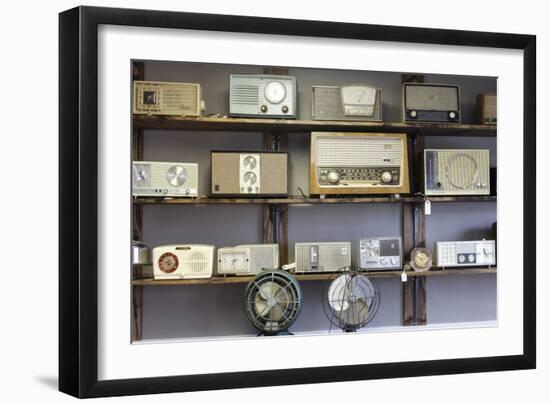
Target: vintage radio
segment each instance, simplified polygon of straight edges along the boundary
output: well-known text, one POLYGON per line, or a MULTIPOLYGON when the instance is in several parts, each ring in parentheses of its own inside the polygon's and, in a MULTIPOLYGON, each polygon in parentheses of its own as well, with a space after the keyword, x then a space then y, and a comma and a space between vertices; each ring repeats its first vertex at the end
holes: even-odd
POLYGON ((211 151, 211 195, 216 196, 224 195, 229 196, 257 196, 261 195, 280 196, 288 196, 288 152, 258 152, 226 151, 211 151))
POLYGON ((460 105, 460 91, 458 86, 454 85, 427 84, 425 83, 404 83, 402 87, 403 89, 403 120, 406 122, 435 122, 460 123, 461 116, 460 105))
POLYGON ((435 242, 435 252, 436 266, 441 267, 481 266, 492 266, 496 264, 495 244, 494 240, 483 240, 479 241, 457 241, 435 242))
POLYGON ((340 120, 363 121, 382 121, 382 111, 381 90, 374 87, 363 84, 355 84, 357 85, 335 86, 313 86, 312 91, 312 120, 340 120))
POLYGON ((142 161, 133 161, 133 183, 132 192, 133 196, 185 197, 196 197, 198 194, 198 164, 194 163, 160 162, 142 161))
POLYGON ((477 98, 478 106, 478 110, 479 122, 482 124, 497 124, 497 107, 496 103, 497 101, 497 97, 495 93, 484 93, 482 94, 478 94, 478 100, 477 98))
POLYGON ((459 149, 425 149, 424 154, 424 193, 427 195, 490 195, 490 161, 489 150, 459 149))
POLYGON ((134 93, 133 114, 160 115, 173 115, 199 117, 205 109, 204 101, 202 101, 201 88, 200 84, 192 83, 162 82, 150 81, 134 81, 134 93))
POLYGON ((183 279, 206 278, 212 277, 213 271, 214 246, 208 245, 201 245, 190 244, 186 245, 166 245, 153 248, 153 267, 155 279, 183 279))
POLYGON ((265 269, 277 269, 279 266, 279 248, 278 244, 257 244, 253 245, 242 245, 234 247, 226 247, 218 249, 218 274, 247 275, 253 275, 258 273, 265 269))
POLYGON ((296 78, 289 76, 267 75, 237 74, 230 75, 229 104, 229 115, 233 117, 267 117, 272 118, 295 119, 297 114, 297 89, 296 78))
POLYGON ((392 194, 409 192, 409 181, 407 147, 407 134, 361 133, 312 132, 311 137, 310 194, 392 194))
POLYGON ((321 242, 303 243, 295 243, 295 264, 296 262, 295 272, 335 272, 350 269, 351 265, 351 242, 321 242))
POLYGON ((359 244, 359 263, 360 269, 371 270, 398 269, 402 269, 402 245, 400 237, 371 237, 360 239, 359 244))

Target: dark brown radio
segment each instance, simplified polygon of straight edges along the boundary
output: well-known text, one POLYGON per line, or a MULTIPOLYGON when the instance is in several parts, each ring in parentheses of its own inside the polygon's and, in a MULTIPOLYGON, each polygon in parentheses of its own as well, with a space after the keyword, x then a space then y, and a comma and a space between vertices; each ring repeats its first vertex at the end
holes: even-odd
POLYGON ((461 118, 460 103, 460 90, 458 86, 454 85, 450 85, 419 83, 403 83, 403 122, 431 122, 454 123, 460 123, 461 118))
POLYGON ((232 151, 211 151, 211 195, 216 196, 288 196, 288 153, 284 152, 232 151))

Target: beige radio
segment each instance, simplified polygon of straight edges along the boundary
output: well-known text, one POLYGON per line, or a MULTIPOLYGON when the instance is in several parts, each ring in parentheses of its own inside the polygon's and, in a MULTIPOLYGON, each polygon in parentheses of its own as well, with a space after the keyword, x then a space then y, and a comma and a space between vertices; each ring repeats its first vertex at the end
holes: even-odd
POLYGON ((218 264, 217 269, 217 273, 223 275, 227 274, 236 275, 255 275, 265 269, 278 269, 279 265, 279 248, 278 244, 255 244, 251 245, 241 245, 234 247, 227 247, 219 248, 217 252, 218 264))
POLYGON ((424 154, 424 193, 427 195, 490 195, 490 161, 489 150, 459 149, 425 149, 424 154))
POLYGON ((133 161, 133 173, 132 192, 133 196, 183 197, 196 197, 198 194, 198 164, 194 163, 160 162, 140 161, 133 161))
POLYGON ((365 84, 353 84, 355 85, 335 86, 313 86, 312 91, 312 120, 340 120, 363 121, 382 121, 382 112, 381 89, 376 88, 365 84))
POLYGON ((310 167, 310 194, 386 194, 409 193, 409 180, 407 146, 407 134, 366 133, 312 132, 311 136, 310 167))
POLYGON ((335 272, 347 270, 351 268, 351 242, 302 242, 300 243, 295 243, 295 272, 335 272))
POLYGON ((258 196, 263 195, 284 196, 288 195, 288 152, 271 152, 211 151, 211 193, 215 196, 225 195, 230 196, 258 196))
POLYGON ((188 245, 166 245, 153 248, 153 270, 155 279, 183 279, 206 278, 212 277, 213 271, 214 246, 207 245, 186 244, 188 245))
POLYGON ((201 116, 206 107, 202 98, 200 84, 192 83, 163 82, 149 81, 134 81, 134 93, 133 114, 160 115, 172 115, 196 117, 201 116))

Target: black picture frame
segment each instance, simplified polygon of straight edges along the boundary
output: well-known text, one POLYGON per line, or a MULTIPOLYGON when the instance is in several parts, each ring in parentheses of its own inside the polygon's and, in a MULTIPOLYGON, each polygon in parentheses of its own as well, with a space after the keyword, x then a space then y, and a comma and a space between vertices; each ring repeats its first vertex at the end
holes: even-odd
POLYGON ((59 314, 59 390, 79 398, 283 385, 495 371, 536 368, 536 362, 536 139, 536 36, 527 35, 312 21, 144 10, 79 7, 60 13, 59 18, 59 314), (100 24, 268 34, 448 45, 519 49, 524 54, 523 135, 524 148, 523 165, 524 174, 523 241, 523 351, 521 355, 376 364, 277 370, 98 381, 98 284, 97 280, 98 252, 98 141, 97 136, 98 28, 100 24))

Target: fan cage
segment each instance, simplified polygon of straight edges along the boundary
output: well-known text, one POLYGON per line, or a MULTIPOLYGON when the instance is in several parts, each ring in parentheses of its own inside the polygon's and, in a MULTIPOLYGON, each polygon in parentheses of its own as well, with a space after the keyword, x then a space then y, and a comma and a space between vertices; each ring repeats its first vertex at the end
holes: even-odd
POLYGON ((380 304, 380 291, 378 285, 375 280, 355 271, 351 271, 341 275, 325 286, 322 293, 322 306, 325 314, 330 323, 329 333, 334 326, 346 332, 353 332, 368 325, 376 315, 380 304))
POLYGON ((245 290, 244 307, 246 315, 253 326, 265 335, 275 335, 286 330, 294 323, 298 316, 302 306, 302 292, 298 282, 294 277, 287 272, 279 270, 266 270, 255 276, 248 284, 245 290), (259 313, 258 307, 263 308, 259 313), (271 293, 274 289, 275 293, 271 293))

